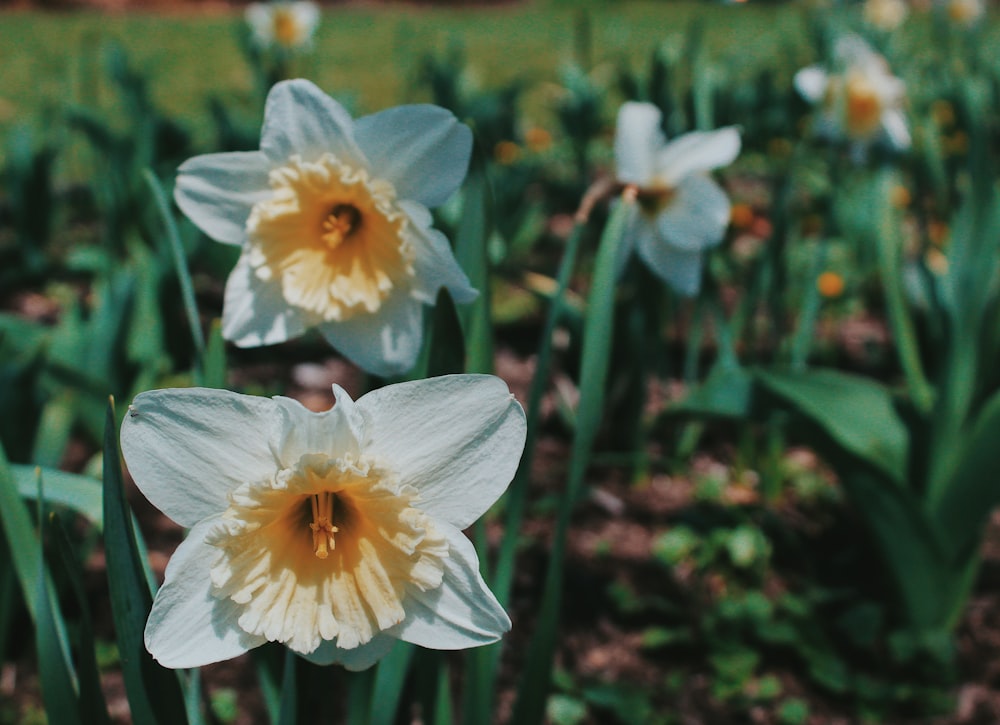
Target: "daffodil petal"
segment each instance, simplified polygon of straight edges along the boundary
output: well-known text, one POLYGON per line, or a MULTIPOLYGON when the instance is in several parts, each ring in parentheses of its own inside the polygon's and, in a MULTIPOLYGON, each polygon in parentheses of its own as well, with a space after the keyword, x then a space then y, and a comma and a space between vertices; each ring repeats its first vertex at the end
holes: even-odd
POLYGON ((718 244, 721 240, 729 223, 731 208, 730 201, 722 189, 707 176, 693 175, 684 179, 677 189, 675 200, 657 216, 655 223, 660 236, 671 246, 686 251, 699 251, 718 244))
POLYGON ((405 200, 399 203, 412 222, 412 238, 417 255, 414 260, 415 280, 414 294, 425 304, 434 304, 440 287, 446 287, 455 303, 464 304, 472 302, 478 297, 478 291, 474 289, 465 273, 458 264, 447 238, 439 231, 431 227, 432 218, 425 206, 415 202, 405 200))
POLYGON ((892 146, 898 150, 904 150, 909 148, 911 144, 911 137, 906 122, 904 114, 898 110, 888 110, 883 113, 882 122, 884 128, 887 136, 892 146))
POLYGON ((281 465, 286 468, 294 466, 302 456, 318 453, 359 456, 359 443, 364 431, 364 417, 346 391, 338 385, 334 385, 335 405, 331 409, 321 412, 313 412, 297 401, 279 396, 273 398, 277 413, 281 415, 281 439, 276 446, 281 465))
POLYGON ((445 560, 444 576, 440 587, 427 591, 411 588, 404 603, 406 615, 403 621, 387 632, 405 641, 428 648, 443 650, 461 649, 493 643, 512 627, 510 619, 487 586, 479 572, 479 563, 474 547, 461 531, 448 526, 441 526, 441 532, 447 537, 449 545, 449 558, 445 560))
POLYGON ((213 517, 197 524, 175 551, 168 564, 165 582, 156 595, 145 629, 145 643, 148 651, 162 666, 174 668, 195 667, 233 658, 264 643, 265 638, 248 634, 238 626, 239 606, 228 599, 218 599, 212 595, 209 570, 219 550, 204 541, 205 535, 218 520, 213 517))
POLYGON ((303 334, 309 325, 315 322, 306 311, 288 304, 283 295, 280 280, 262 280, 258 278, 244 254, 230 274, 226 284, 223 309, 222 332, 224 339, 232 341, 239 347, 251 347, 281 343, 303 334))
POLYGON ((656 170, 654 165, 657 154, 666 142, 660 126, 663 115, 656 106, 650 103, 636 102, 626 102, 621 107, 617 118, 614 151, 617 177, 619 181, 643 186, 652 181, 656 170))
POLYGON ((361 671, 369 668, 388 654, 397 640, 395 637, 380 634, 375 636, 367 643, 351 649, 338 648, 333 641, 324 641, 314 652, 301 656, 315 664, 320 665, 341 664, 349 671, 361 671))
POLYGON ((404 289, 386 298, 377 312, 366 315, 358 315, 343 321, 319 324, 318 329, 328 342, 342 354, 364 370, 383 377, 399 374, 413 367, 419 354, 423 335, 422 304, 404 289))
POLYGON ((356 120, 354 129, 355 139, 369 161, 374 177, 387 179, 393 184, 400 198, 415 200, 429 207, 435 207, 444 203, 462 183, 468 167, 472 145, 472 131, 447 109, 427 104, 394 107, 356 120))
POLYGON ((461 529, 467 527, 487 510, 505 491, 516 470, 524 443, 526 427, 524 412, 500 378, 483 375, 452 375, 388 386, 363 395, 357 402, 367 420, 367 441, 364 448, 394 468, 402 483, 413 486, 419 491, 419 508, 461 529))
POLYGON ((741 143, 739 132, 734 126, 711 131, 687 133, 673 140, 661 150, 656 158, 658 176, 672 186, 679 184, 691 175, 712 170, 732 163, 739 154, 741 143))
POLYGON ((687 297, 695 296, 700 289, 703 260, 701 251, 687 251, 675 248, 656 239, 654 235, 639 236, 638 253, 652 271, 668 283, 675 292, 687 297))
POLYGON ((241 484, 273 474, 277 466, 268 444, 275 436, 279 421, 273 402, 265 398, 246 396, 223 390, 192 388, 147 391, 136 396, 123 421, 121 432, 121 448, 129 470, 145 497, 171 519, 188 528, 209 516, 219 514, 227 508, 229 492, 241 484))
POLYGON ((326 151, 341 160, 355 165, 368 166, 354 139, 352 118, 342 106, 312 83, 301 78, 277 83, 268 94, 261 138, 261 150, 274 164, 284 164, 296 153, 306 160, 314 160, 326 151))
POLYGON ((181 210, 203 231, 215 240, 230 244, 240 244, 246 239, 246 221, 254 204, 268 197, 272 193, 268 184, 269 163, 262 153, 255 151, 221 153, 202 155, 188 160, 179 167, 174 193, 175 200, 181 210))
POLYGON ((825 70, 819 66, 810 66, 800 70, 795 74, 793 82, 796 89, 803 98, 812 103, 817 103, 823 98, 826 91, 829 80, 828 76, 825 70))

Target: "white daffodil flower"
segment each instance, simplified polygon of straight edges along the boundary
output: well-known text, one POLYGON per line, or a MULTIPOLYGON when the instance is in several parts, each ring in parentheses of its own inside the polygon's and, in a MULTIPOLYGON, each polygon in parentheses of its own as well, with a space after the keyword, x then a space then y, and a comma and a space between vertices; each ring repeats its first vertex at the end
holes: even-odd
POLYGON ((729 223, 730 203, 725 193, 707 174, 710 170, 730 164, 739 153, 741 142, 738 129, 729 127, 709 132, 689 132, 667 143, 661 128, 662 113, 651 103, 627 102, 619 110, 614 148, 617 178, 622 183, 635 186, 638 191, 637 200, 619 249, 618 270, 623 269, 633 246, 649 268, 681 295, 694 296, 700 287, 704 251, 720 242, 729 223))
POLYGON ((869 145, 881 139, 897 150, 909 149, 911 139, 903 111, 905 99, 905 83, 890 73, 887 61, 856 36, 850 35, 839 38, 835 47, 835 58, 841 71, 829 74, 822 66, 812 66, 799 70, 794 77, 795 87, 806 100, 823 106, 816 124, 816 132, 822 136, 847 139, 852 143, 855 157, 863 158, 869 145))
POLYGON ((222 326, 223 336, 242 348, 283 342, 314 326, 344 355, 367 371, 383 376, 402 373, 413 366, 421 345, 423 304, 433 304, 441 287, 447 288, 457 303, 469 303, 478 295, 456 262, 447 239, 433 227, 429 208, 444 203, 464 180, 471 152, 471 131, 445 109, 431 105, 400 106, 354 120, 338 103, 306 80, 291 80, 274 85, 267 98, 260 151, 209 154, 190 159, 180 167, 175 189, 176 203, 195 224, 217 241, 242 246, 242 254, 226 285, 222 326))
POLYGON ((310 45, 320 18, 319 6, 307 0, 299 0, 294 2, 251 3, 246 9, 245 18, 251 29, 254 42, 263 49, 274 45, 290 50, 306 48, 310 45))
POLYGON ((501 379, 484 375, 456 375, 386 386, 354 401, 335 385, 336 405, 324 413, 312 413, 292 399, 257 397, 210 389, 163 389, 137 395, 122 425, 121 444, 126 463, 140 490, 158 509, 190 531, 171 558, 145 627, 145 646, 160 664, 174 668, 195 667, 235 657, 268 641, 277 641, 317 664, 340 663, 354 671, 372 666, 398 639, 432 649, 460 649, 492 643, 510 628, 510 620, 480 576, 476 552, 462 531, 480 517, 505 490, 516 469, 524 445, 526 425, 523 411, 501 379))

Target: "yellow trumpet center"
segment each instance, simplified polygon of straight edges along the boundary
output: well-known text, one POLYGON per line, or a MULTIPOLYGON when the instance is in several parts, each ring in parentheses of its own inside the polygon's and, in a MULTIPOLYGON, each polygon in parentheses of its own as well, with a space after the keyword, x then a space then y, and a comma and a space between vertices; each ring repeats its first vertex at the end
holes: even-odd
POLYGON ((413 261, 415 254, 409 235, 407 215, 397 206, 395 188, 387 181, 371 178, 365 169, 354 167, 327 153, 312 162, 295 155, 286 164, 272 171, 269 180, 274 194, 253 207, 247 223, 249 260, 258 279, 279 281, 285 301, 325 321, 343 321, 359 313, 375 313, 396 287, 408 284, 414 275, 413 261))
POLYGON ((416 490, 399 483, 390 471, 348 455, 336 458, 313 454, 303 456, 294 467, 278 471, 272 480, 242 484, 230 494, 230 505, 206 540, 220 551, 210 570, 213 595, 239 605, 238 624, 244 631, 283 643, 298 653, 309 654, 325 640, 335 640, 338 647, 349 649, 369 642, 377 633, 403 621, 408 592, 430 590, 440 586, 449 549, 446 538, 437 531, 431 518, 414 505, 416 490))

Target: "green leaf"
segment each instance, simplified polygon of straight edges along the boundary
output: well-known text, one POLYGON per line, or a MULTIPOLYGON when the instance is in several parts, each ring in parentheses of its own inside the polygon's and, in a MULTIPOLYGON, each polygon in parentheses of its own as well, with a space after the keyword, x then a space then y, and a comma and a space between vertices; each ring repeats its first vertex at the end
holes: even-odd
MULTIPOLYGON (((65 622, 44 567, 43 541, 45 537, 44 522, 44 507, 39 507, 39 526, 42 536, 34 542, 37 548, 39 566, 34 595, 36 602, 35 639, 42 693, 47 716, 50 722, 74 724, 83 722, 80 716, 78 692, 70 658, 62 646, 60 631, 65 631, 65 622)), ((40 474, 37 479, 38 499, 44 499, 40 474)))
POLYGON ((109 402, 105 418, 104 457, 104 500, 105 546, 111 606, 114 619, 125 684, 133 720, 138 723, 187 723, 185 703, 176 673, 160 667, 145 649, 143 633, 152 602, 150 591, 125 497, 113 406, 109 402))
POLYGON ((693 389, 684 399, 670 407, 664 415, 671 416, 679 414, 742 419, 749 417, 751 410, 753 382, 752 376, 745 369, 724 365, 715 365, 704 381, 693 389))
POLYGON ((845 452, 862 460, 884 474, 895 483, 902 484, 907 480, 908 431, 895 409, 892 396, 887 388, 869 379, 828 369, 815 369, 801 372, 757 370, 754 377, 763 387, 817 427, 831 442, 832 453, 845 452))
POLYGON ((400 641, 395 644, 389 654, 380 661, 375 672, 375 680, 372 691, 369 725, 392 725, 396 720, 396 716, 415 649, 413 645, 400 641))
POLYGON ((221 323, 220 319, 214 319, 211 324, 204 361, 204 378, 203 383, 206 387, 215 388, 226 388, 227 372, 227 363, 225 343, 221 331, 221 323))
POLYGON ((84 475, 67 473, 59 470, 12 463, 10 469, 20 497, 33 499, 37 497, 36 470, 40 470, 44 477, 46 502, 65 506, 83 515, 98 527, 102 526, 103 510, 101 483, 97 480, 84 475))
POLYGON ((970 559, 976 555, 984 526, 990 512, 1000 504, 1000 458, 997 454, 997 446, 1000 441, 1000 393, 996 393, 984 407, 971 431, 962 443, 958 460, 939 499, 929 512, 949 556, 956 566, 967 565, 970 559))
POLYGON ((567 485, 562 497, 546 575, 541 608, 519 687, 511 722, 535 723, 542 721, 549 692, 554 652, 560 616, 566 538, 574 505, 580 499, 594 441, 603 416, 605 390, 614 326, 614 304, 616 288, 616 258, 632 202, 622 200, 615 208, 608 220, 600 241, 587 307, 581 357, 580 396, 567 485))
MULTIPOLYGON (((53 570, 57 579, 68 581, 79 615, 77 622, 77 675, 79 683, 79 709, 84 722, 100 725, 110 722, 101 684, 91 615, 83 579, 82 565, 75 553, 76 548, 70 540, 60 519, 54 513, 49 515, 47 537, 58 555, 57 560, 59 570, 53 563, 53 570)), ((48 480, 46 476, 45 499, 50 500, 48 480)))
POLYGON ((485 170, 485 161, 477 147, 473 154, 470 171, 463 188, 463 199, 462 212, 456 236, 455 254, 458 262, 469 278, 471 285, 480 292, 478 298, 460 311, 467 347, 466 371, 472 373, 490 373, 493 369, 493 347, 490 302, 490 274, 487 243, 492 229, 492 194, 485 170))
MULTIPOLYGON (((0 519, 26 606, 33 621, 38 621, 39 614, 36 593, 40 587, 39 580, 40 572, 44 572, 37 535, 31 523, 30 515, 22 500, 2 447, 0 447, 0 519)), ((68 662, 70 649, 66 633, 57 623, 60 645, 68 662)), ((50 599, 55 597, 52 588, 48 587, 50 599)), ((54 601, 49 603, 50 609, 59 606, 54 601)))

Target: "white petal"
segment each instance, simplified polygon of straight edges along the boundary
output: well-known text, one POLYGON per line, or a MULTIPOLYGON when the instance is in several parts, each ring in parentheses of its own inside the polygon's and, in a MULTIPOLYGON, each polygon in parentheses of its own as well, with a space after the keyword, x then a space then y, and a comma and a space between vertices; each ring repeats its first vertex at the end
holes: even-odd
POLYGON ((359 671, 367 669, 388 654, 397 640, 395 637, 379 634, 374 637, 367 643, 351 649, 338 648, 333 641, 323 641, 315 651, 307 655, 300 655, 314 664, 320 665, 341 664, 349 671, 359 671))
POLYGON ((245 12, 245 17, 253 32, 256 42, 261 45, 269 45, 273 40, 273 23, 272 10, 269 4, 265 3, 251 3, 247 8, 245 12))
POLYGON ((796 89, 805 99, 811 103, 817 103, 824 97, 828 83, 828 76, 825 70, 819 66, 809 66, 798 71, 794 77, 794 85, 796 89))
POLYGON ((280 280, 275 279, 264 281, 257 277, 244 254, 228 278, 225 290, 223 311, 222 332, 224 339, 232 341, 239 347, 254 347, 281 343, 302 335, 314 320, 304 310, 289 305, 283 295, 280 280))
POLYGON ((423 335, 422 304, 404 289, 384 300, 377 313, 361 313, 342 322, 321 323, 318 328, 330 344, 346 357, 365 371, 384 377, 400 374, 412 368, 419 354, 423 335))
POLYGON ((882 123, 891 144, 896 150, 904 150, 909 148, 911 144, 911 138, 903 112, 898 110, 886 110, 882 116, 882 123))
POLYGON ((162 666, 174 668, 197 667, 235 657, 266 642, 264 637, 248 634, 238 626, 237 621, 241 607, 228 599, 218 599, 211 594, 210 566, 220 551, 204 541, 205 534, 219 521, 213 518, 200 523, 192 529, 170 559, 164 584, 157 593, 145 629, 145 642, 147 649, 162 666))
POLYGON ((272 476, 277 469, 276 459, 271 450, 270 442, 277 439, 281 418, 273 401, 260 397, 241 395, 226 390, 190 388, 147 391, 136 396, 122 424, 121 447, 128 468, 140 490, 151 503, 176 522, 187 527, 228 508, 228 492, 246 481, 258 481, 272 476))
POLYGON ((268 181, 269 165, 265 156, 258 151, 220 153, 197 156, 183 163, 179 168, 174 193, 176 204, 201 230, 217 241, 240 245, 246 237, 246 221, 254 204, 272 194, 268 181))
POLYGON ((693 175, 684 179, 676 190, 676 196, 668 207, 656 217, 656 226, 660 236, 671 246, 688 251, 696 251, 717 245, 722 239, 729 224, 731 209, 730 201, 723 190, 707 176, 693 175))
POLYGON ((302 29, 303 38, 308 42, 314 33, 318 25, 320 18, 320 14, 319 7, 313 2, 305 0, 300 0, 291 4, 292 11, 295 16, 297 22, 302 29))
POLYGON ((440 530, 448 539, 450 549, 441 586, 436 589, 424 592, 411 587, 403 604, 406 614, 404 621, 387 631, 398 639, 432 649, 447 650, 462 649, 496 642, 512 626, 509 618, 485 583, 479 572, 479 563, 474 547, 461 531, 443 525, 440 530))
POLYGON ((708 171, 730 164, 739 154, 741 143, 739 132, 735 127, 728 127, 708 132, 691 132, 678 137, 665 146, 656 157, 656 173, 672 187, 693 174, 708 171))
POLYGON ((488 375, 452 375, 388 386, 366 394, 356 402, 367 419, 367 441, 363 448, 393 467, 404 483, 416 487, 420 493, 420 508, 462 530, 480 517, 505 491, 516 470, 524 445, 526 426, 524 412, 502 379, 488 375))
POLYGON ((472 146, 472 131, 445 108, 427 104, 400 106, 357 119, 354 130, 356 142, 369 161, 373 176, 387 180, 394 184, 399 199, 413 199, 429 207, 435 207, 444 203, 461 184, 467 172, 472 146))
POLYGON ((309 81, 298 79, 277 83, 268 94, 261 140, 261 150, 274 164, 284 164, 292 155, 299 154, 306 160, 313 160, 326 151, 340 159, 356 166, 367 165, 353 138, 353 121, 345 109, 337 102, 309 81))
POLYGON ((640 237, 638 253, 654 273, 664 280, 679 294, 688 297, 696 295, 700 288, 702 265, 702 252, 680 250, 665 244, 658 240, 654 243, 651 236, 646 238, 640 237))
POLYGON ((616 174, 619 181, 643 186, 652 181, 655 170, 654 164, 656 155, 664 145, 665 139, 660 127, 662 114, 656 106, 650 103, 626 102, 620 108, 617 119, 614 147, 616 174))
POLYGON ((282 437, 275 447, 282 467, 292 467, 304 454, 327 453, 333 458, 348 453, 355 455, 360 454, 359 441, 364 435, 364 420, 363 415, 347 392, 337 385, 333 385, 336 402, 332 409, 321 412, 312 412, 296 400, 279 396, 273 398, 276 405, 276 415, 282 416, 281 428, 282 437))
POLYGON ((478 297, 478 291, 474 289, 465 273, 458 264, 447 238, 439 231, 430 226, 432 219, 430 214, 423 205, 410 201, 404 201, 399 203, 412 222, 412 239, 416 252, 414 263, 416 277, 413 291, 415 296, 426 304, 433 304, 441 287, 446 287, 456 303, 465 304, 472 302, 478 297))

